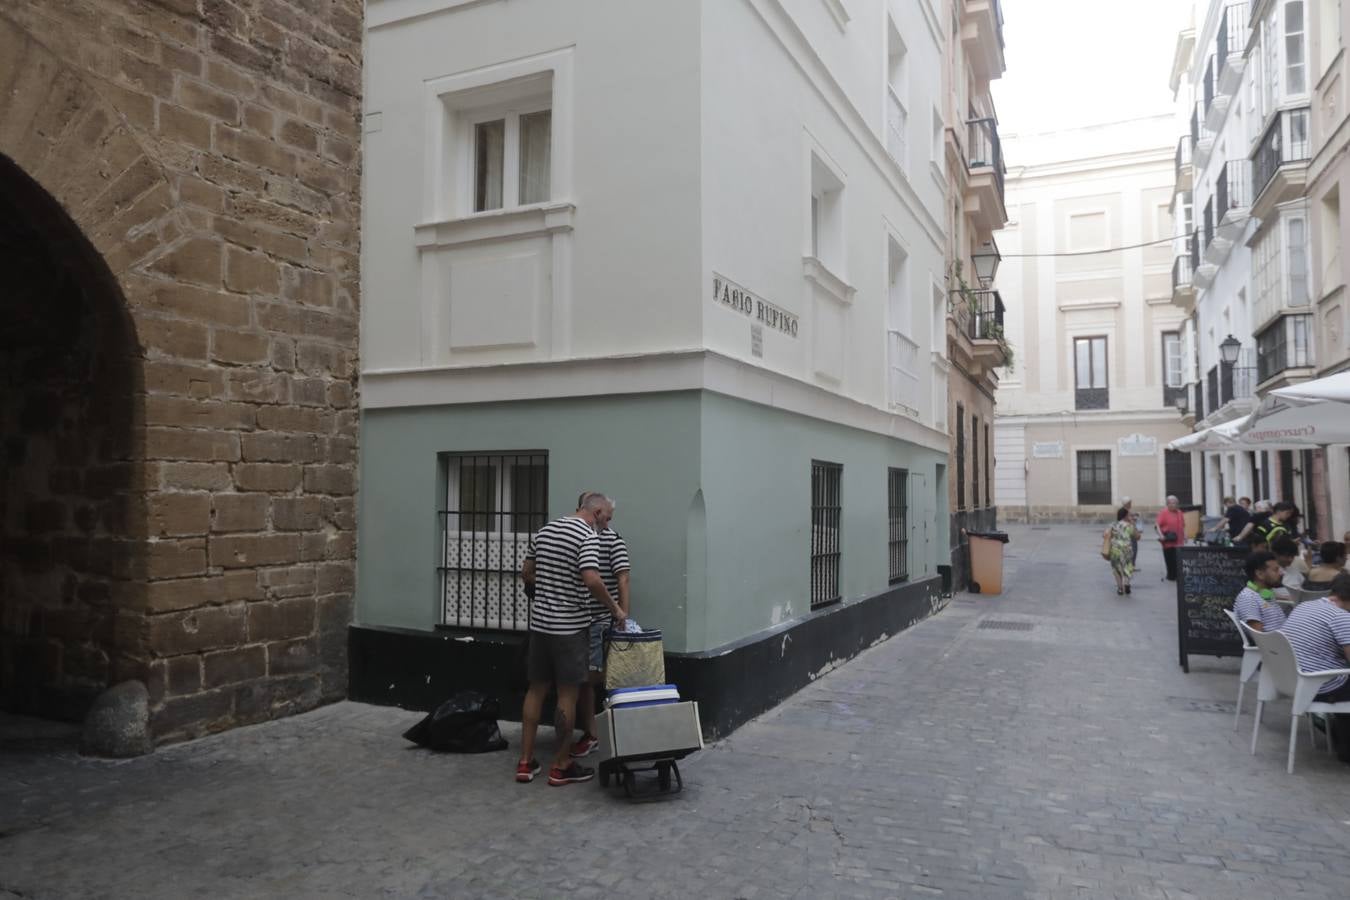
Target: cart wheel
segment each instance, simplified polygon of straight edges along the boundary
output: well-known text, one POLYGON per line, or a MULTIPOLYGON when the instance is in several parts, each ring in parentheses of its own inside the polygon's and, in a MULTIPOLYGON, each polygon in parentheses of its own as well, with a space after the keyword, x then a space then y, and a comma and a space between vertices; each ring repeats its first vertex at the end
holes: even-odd
POLYGON ((657 766, 658 784, 661 792, 669 792, 671 788, 671 763, 659 763, 657 766))
POLYGON ((634 796, 636 779, 634 773, 629 770, 625 770, 622 774, 622 783, 625 794, 630 797, 634 796))

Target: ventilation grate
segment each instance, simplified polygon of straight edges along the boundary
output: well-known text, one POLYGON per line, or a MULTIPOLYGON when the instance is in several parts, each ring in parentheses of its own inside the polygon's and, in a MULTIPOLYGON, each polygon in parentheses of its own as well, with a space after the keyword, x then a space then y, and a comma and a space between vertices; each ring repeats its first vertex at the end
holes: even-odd
POLYGON ((1008 621, 1002 620, 990 620, 981 621, 977 627, 982 630, 992 630, 1019 631, 1023 632, 1032 630, 1034 626, 1033 623, 1008 621))

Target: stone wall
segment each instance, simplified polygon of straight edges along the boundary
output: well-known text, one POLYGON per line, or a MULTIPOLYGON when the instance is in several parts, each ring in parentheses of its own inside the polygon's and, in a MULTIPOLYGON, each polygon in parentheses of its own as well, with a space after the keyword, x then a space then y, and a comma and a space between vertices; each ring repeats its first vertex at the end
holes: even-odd
MULTIPOLYGON (((0 9, 0 151, 38 184, 88 240, 129 324, 125 441, 109 449, 120 472, 108 488, 89 458, 67 457, 65 499, 51 504, 51 469, 37 466, 38 453, 11 463, 4 514, 6 545, 46 527, 86 535, 72 513, 101 489, 119 499, 109 534, 127 544, 102 604, 115 624, 94 682, 137 676, 149 687, 157 739, 174 739, 304 709, 346 694, 346 637, 354 586, 362 4, 357 0, 14 0, 0 9)), ((5 553, 0 642, 10 648, 0 663, 5 688, 36 679, 70 682, 59 664, 71 590, 50 554, 22 562, 5 553)), ((22 409, 45 384, 9 381, 7 403, 22 409)), ((35 446, 28 425, 6 418, 6 446, 35 446)), ((62 441, 88 441, 88 426, 68 416, 62 441)), ((89 559, 72 557, 66 568, 88 569, 89 559)))

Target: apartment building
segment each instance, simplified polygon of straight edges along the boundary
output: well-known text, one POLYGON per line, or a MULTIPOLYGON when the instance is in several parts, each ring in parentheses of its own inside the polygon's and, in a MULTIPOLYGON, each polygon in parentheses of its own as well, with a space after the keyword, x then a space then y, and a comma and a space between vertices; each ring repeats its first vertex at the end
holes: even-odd
POLYGON ((1182 313, 1170 304, 1173 154, 1170 116, 1160 117, 1009 138, 1008 208, 1011 221, 998 238, 1005 255, 999 283, 1009 309, 1007 333, 1014 346, 1028 348, 1001 382, 995 424, 995 485, 1000 517, 1010 521, 1111 521, 1122 498, 1131 496, 1138 512, 1157 510, 1170 492, 1189 503, 1192 495, 1189 458, 1164 448, 1186 432, 1173 403, 1180 386, 1182 313))
POLYGON ((956 586, 964 586, 967 567, 965 531, 993 530, 998 515, 992 478, 995 399, 1002 367, 1012 362, 1014 351, 1005 335, 1005 305, 995 282, 1000 257, 994 234, 1006 225, 1006 168, 990 86, 1005 71, 999 2, 953 1, 950 6, 944 115, 949 210, 947 218, 946 295, 945 335, 935 335, 935 341, 945 340, 946 354, 936 345, 932 356, 940 371, 935 382, 938 394, 947 394, 943 420, 950 433, 947 503, 951 511, 949 540, 956 586))
MULTIPOLYGON (((1312 99, 1322 66, 1333 67, 1334 52, 1325 61, 1318 20, 1340 4, 1294 0, 1212 1, 1195 4, 1193 24, 1179 35, 1171 78, 1182 118, 1189 114, 1189 129, 1182 134, 1175 159, 1178 245, 1173 270, 1173 301, 1188 317, 1183 333, 1183 370, 1187 391, 1180 409, 1197 431, 1241 417, 1269 391, 1313 377, 1325 367, 1318 344, 1329 337, 1319 314, 1344 315, 1334 298, 1322 309, 1314 276, 1315 235, 1308 189, 1314 144, 1312 99)), ((1192 454, 1207 513, 1218 514, 1225 494, 1294 500, 1305 513, 1305 525, 1318 535, 1330 534, 1326 455, 1321 449, 1261 451, 1235 450, 1192 454)), ((1324 176, 1323 196, 1336 203, 1335 177, 1324 176)))
MULTIPOLYGON (((423 2, 372 0, 367 7, 362 343, 362 551, 352 643, 354 697, 426 706, 460 683, 499 688, 511 706, 508 674, 529 618, 517 572, 532 530, 573 508, 579 491, 600 488, 618 499, 616 523, 633 553, 634 617, 663 631, 671 678, 704 704, 705 730, 723 733, 862 648, 940 607, 938 567, 948 564, 947 235, 950 150, 943 78, 953 38, 988 73, 1000 51, 996 2, 790 0, 423 2)), ((971 181, 998 171, 957 154, 971 181)))

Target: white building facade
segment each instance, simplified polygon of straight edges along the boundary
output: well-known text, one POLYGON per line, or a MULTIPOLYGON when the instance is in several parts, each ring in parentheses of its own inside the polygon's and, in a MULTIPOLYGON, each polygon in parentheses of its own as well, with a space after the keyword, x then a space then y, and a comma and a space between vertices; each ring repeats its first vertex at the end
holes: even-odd
MULTIPOLYGON (((1190 122, 1180 140, 1175 161, 1178 244, 1173 272, 1173 300, 1188 316, 1182 343, 1187 416, 1197 430, 1243 417, 1268 391, 1315 376, 1319 367, 1314 312, 1311 221, 1306 191, 1312 147, 1310 104, 1315 77, 1309 42, 1321 4, 1302 0, 1208 1, 1195 4, 1193 24, 1179 35, 1172 75, 1179 119, 1190 122)), ((1238 451, 1193 453, 1207 514, 1220 514, 1224 496, 1294 500, 1305 513, 1305 525, 1326 534, 1325 463, 1321 451, 1238 451)))
POLYGON ((1008 186, 1009 225, 997 238, 1004 254, 999 283, 1008 308, 1007 331, 1013 346, 1028 348, 1001 380, 996 418, 995 481, 1000 516, 1011 521, 1112 521, 1122 499, 1130 496, 1137 512, 1160 509, 1168 492, 1191 501, 1190 461, 1165 446, 1186 432, 1173 403, 1179 384, 1181 313, 1172 306, 1169 282, 1173 160, 1170 117, 1163 116, 1037 135, 1013 135, 1006 141, 1011 158, 1008 186))
MULTIPOLYGON (((660 629, 692 688, 729 677, 708 660, 757 660, 773 644, 791 681, 852 652, 811 637, 830 616, 860 617, 882 632, 935 606, 938 566, 947 562, 945 271, 947 183, 941 77, 952 18, 936 0, 706 0, 666 4, 652 0, 375 0, 368 5, 362 345, 363 458, 357 632, 403 629, 413 640, 447 628, 505 642, 528 626, 516 572, 530 530, 571 509, 580 490, 602 489, 620 500, 616 524, 633 551, 635 617, 660 629)), ((714 731, 764 706, 760 698, 710 707, 714 731)), ((984 3, 983 32, 994 40, 998 4, 984 3)))

